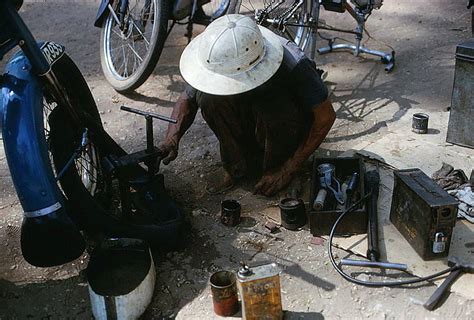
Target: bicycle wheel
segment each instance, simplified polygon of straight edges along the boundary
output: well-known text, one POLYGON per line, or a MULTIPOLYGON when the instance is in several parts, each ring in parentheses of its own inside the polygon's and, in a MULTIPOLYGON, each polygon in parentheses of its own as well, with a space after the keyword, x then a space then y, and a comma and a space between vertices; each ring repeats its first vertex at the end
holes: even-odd
POLYGON ((229 8, 229 13, 237 13, 254 17, 258 24, 268 28, 277 34, 294 42, 303 50, 309 45, 310 30, 309 25, 309 20, 312 9, 312 0, 231 0, 229 8))
POLYGON ((169 11, 167 0, 129 0, 125 16, 121 18, 118 12, 122 1, 117 1, 115 7, 115 13, 109 13, 101 29, 100 50, 101 66, 106 79, 116 91, 123 93, 132 91, 144 83, 153 71, 161 54, 167 36, 169 11))

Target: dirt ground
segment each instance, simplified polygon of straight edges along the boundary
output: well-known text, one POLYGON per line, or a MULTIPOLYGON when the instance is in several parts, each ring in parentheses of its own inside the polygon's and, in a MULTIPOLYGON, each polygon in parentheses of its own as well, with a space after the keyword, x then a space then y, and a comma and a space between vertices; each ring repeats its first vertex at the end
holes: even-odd
MULTIPOLYGON (((388 319, 474 319, 474 301, 452 293, 442 307, 433 312, 426 311, 422 305, 436 288, 429 284, 414 287, 371 289, 350 284, 337 275, 329 263, 326 246, 309 244, 312 237, 307 228, 297 232, 283 230, 275 236, 269 236, 264 227, 262 211, 278 202, 278 197, 266 198, 252 195, 253 181, 248 181, 224 195, 210 196, 203 191, 204 179, 219 167, 218 142, 199 114, 194 124, 182 140, 178 159, 163 169, 168 188, 185 211, 192 225, 184 249, 178 252, 156 253, 157 281, 153 300, 143 319, 179 318, 184 319, 214 319, 208 285, 209 274, 220 269, 235 270, 241 260, 268 260, 277 262, 283 267, 282 284, 283 305, 288 319, 361 318, 388 319), (244 222, 236 228, 223 227, 218 221, 219 204, 223 198, 236 198, 242 203, 244 222)), ((383 136, 389 125, 396 122, 412 108, 421 108, 427 112, 446 111, 450 104, 454 70, 455 45, 470 37, 470 12, 466 9, 464 0, 385 1, 381 10, 375 11, 368 21, 367 27, 372 36, 380 41, 371 40, 367 43, 370 47, 387 50, 383 42, 395 48, 397 63, 394 72, 387 75, 378 59, 370 57, 355 57, 347 53, 334 53, 316 57, 317 64, 329 73, 326 80, 332 91, 334 104, 337 110, 337 121, 316 156, 335 156, 363 141, 374 141, 383 136)), ((186 44, 183 27, 173 31, 152 77, 133 95, 126 97, 113 92, 101 73, 99 59, 99 30, 93 26, 97 5, 96 1, 40 1, 23 5, 21 12, 37 39, 63 43, 85 76, 96 100, 106 129, 129 152, 145 146, 144 122, 142 118, 120 112, 119 106, 123 104, 168 115, 184 86, 177 67, 180 54, 186 44)), ((87 254, 72 263, 60 267, 43 269, 30 266, 22 259, 19 247, 19 229, 22 211, 12 185, 2 148, 0 155, 0 241, 3 245, 0 255, 0 319, 88 319, 92 317, 84 271, 87 264, 87 254)), ((323 18, 330 24, 340 27, 354 27, 348 16, 323 12, 323 18)), ((166 126, 157 122, 155 136, 158 141, 166 126)), ((339 258, 348 255, 343 251, 337 251, 339 258)), ((307 172, 303 176, 306 187, 309 176, 307 172)))

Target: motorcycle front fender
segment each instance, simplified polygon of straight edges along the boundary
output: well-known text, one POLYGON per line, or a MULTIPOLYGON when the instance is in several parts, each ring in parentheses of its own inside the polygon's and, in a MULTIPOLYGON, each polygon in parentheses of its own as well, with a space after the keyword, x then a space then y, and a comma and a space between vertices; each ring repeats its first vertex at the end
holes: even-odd
POLYGON ((102 0, 99 7, 94 24, 95 27, 97 27, 101 28, 104 21, 107 16, 108 9, 108 5, 113 3, 113 0, 102 0))
POLYGON ((6 67, 6 72, 1 83, 1 96, 0 110, 4 148, 11 176, 21 204, 23 208, 25 217, 38 217, 52 213, 64 207, 65 201, 55 180, 52 170, 44 132, 43 115, 43 93, 41 85, 31 70, 31 65, 26 57, 20 53, 13 57, 6 67))

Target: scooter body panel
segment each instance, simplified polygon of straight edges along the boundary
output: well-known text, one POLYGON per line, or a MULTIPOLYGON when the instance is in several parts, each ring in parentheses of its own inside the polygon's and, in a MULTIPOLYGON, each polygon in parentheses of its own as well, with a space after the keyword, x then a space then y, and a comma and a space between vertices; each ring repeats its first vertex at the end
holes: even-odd
POLYGON ((38 79, 31 71, 31 66, 27 58, 20 52, 13 57, 7 65, 5 74, 1 86, 1 99, 0 110, 4 148, 13 182, 26 216, 39 216, 48 214, 64 206, 64 199, 55 180, 52 170, 46 142, 43 120, 43 91, 38 79))

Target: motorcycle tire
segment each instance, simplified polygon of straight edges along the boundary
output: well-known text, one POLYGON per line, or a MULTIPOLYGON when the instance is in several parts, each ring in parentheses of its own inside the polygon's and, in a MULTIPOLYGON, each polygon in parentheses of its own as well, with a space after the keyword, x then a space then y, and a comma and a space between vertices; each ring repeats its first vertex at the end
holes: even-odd
MULTIPOLYGON (((153 246, 159 246, 163 248, 175 248, 180 241, 184 215, 169 196, 163 192, 157 194, 156 203, 156 208, 161 214, 162 220, 148 221, 140 224, 123 218, 119 211, 119 200, 113 194, 114 189, 110 180, 110 174, 105 174, 102 164, 103 157, 107 155, 122 156, 126 154, 105 131, 102 125, 98 111, 93 98, 85 81, 72 60, 65 56, 53 66, 53 70, 59 82, 69 84, 64 87, 65 93, 71 102, 80 121, 80 125, 75 121, 68 109, 61 106, 57 106, 51 110, 45 118, 49 126, 46 139, 51 158, 53 168, 57 176, 62 171, 59 181, 62 192, 67 199, 68 213, 81 229, 89 235, 99 234, 109 237, 123 237, 143 239, 153 246), (72 165, 68 165, 72 156, 80 145, 85 128, 87 128, 89 143, 87 148, 83 149, 72 165), (85 171, 83 166, 88 166, 88 162, 95 167, 85 171)), ((129 168, 131 174, 144 175, 143 168, 137 165, 135 169, 129 168)))
POLYGON ((88 210, 98 205, 104 207, 109 205, 111 196, 109 192, 110 186, 103 173, 101 158, 102 154, 114 152, 119 153, 123 152, 108 135, 103 128, 97 107, 85 80, 76 65, 68 56, 64 55, 52 67, 53 72, 63 88, 65 96, 69 99, 74 110, 75 116, 73 116, 68 108, 58 104, 46 92, 43 107, 43 119, 46 141, 54 174, 58 177, 61 190, 68 201, 68 212, 73 220, 83 229, 90 229, 89 226, 94 225, 94 219, 88 210), (86 146, 79 151, 86 128, 88 142, 86 146))

